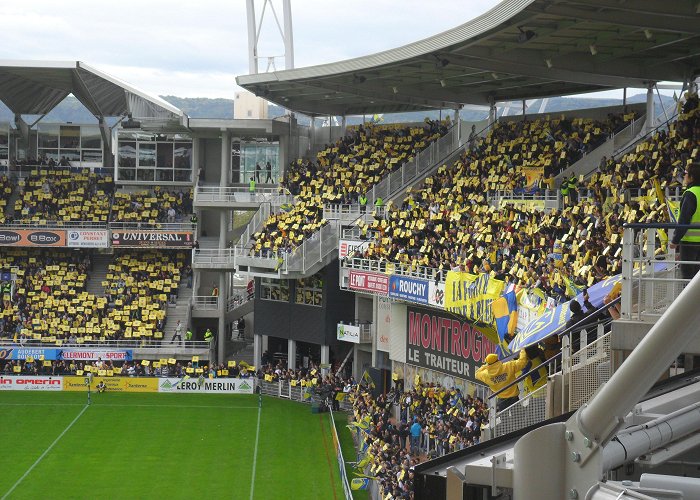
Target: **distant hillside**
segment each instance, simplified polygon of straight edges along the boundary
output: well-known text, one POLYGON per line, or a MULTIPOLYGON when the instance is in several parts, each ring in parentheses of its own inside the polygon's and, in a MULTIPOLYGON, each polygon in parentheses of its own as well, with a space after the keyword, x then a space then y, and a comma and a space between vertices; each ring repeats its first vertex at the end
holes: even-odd
MULTIPOLYGON (((185 98, 174 96, 160 96, 165 100, 182 110, 192 118, 207 118, 232 119, 234 104, 233 99, 185 98)), ((53 123, 60 122, 70 122, 78 124, 96 123, 96 119, 71 94, 41 121, 53 123)), ((578 97, 557 97, 549 99, 545 112, 550 112, 620 105, 622 100, 578 97)), ((399 123, 423 121, 426 117, 434 120, 454 113, 450 110, 446 110, 441 113, 436 111, 387 114, 382 117, 385 123, 399 123)), ((479 121, 487 118, 487 112, 464 110, 460 115, 464 121, 479 121)), ((14 122, 13 115, 7 107, 0 102, 0 122, 14 122)), ((287 114, 285 109, 275 105, 270 105, 269 114, 271 118, 287 114)), ((628 104, 645 102, 646 94, 637 94, 628 98, 628 104)), ((348 126, 362 123, 363 116, 354 116, 347 119, 348 126)), ((527 110, 528 114, 539 112, 540 101, 536 100, 527 110)), ((521 104, 514 102, 508 114, 512 115, 518 114, 521 104)), ((310 125, 310 119, 301 114, 298 118, 300 125, 310 125)), ((661 96, 665 107, 674 100, 668 96, 661 96)), ((657 116, 664 113, 655 98, 657 116)), ((370 120, 372 115, 366 115, 365 119, 370 120)), ((27 121, 34 122, 37 117, 27 121)))

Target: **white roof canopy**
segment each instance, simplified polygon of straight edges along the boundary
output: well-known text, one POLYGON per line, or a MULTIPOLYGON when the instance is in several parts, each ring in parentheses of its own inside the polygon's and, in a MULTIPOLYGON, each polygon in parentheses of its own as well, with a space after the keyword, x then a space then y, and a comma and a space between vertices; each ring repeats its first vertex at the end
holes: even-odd
MULTIPOLYGON (((625 87, 645 87, 651 81, 686 81, 700 71, 700 17, 695 0, 504 0, 487 13, 451 30, 392 50, 344 61, 304 68, 237 77, 237 83, 257 95, 289 109, 313 115, 343 115, 459 107, 464 104, 487 104, 491 102, 565 95, 625 87)), ((426 4, 426 10, 440 7, 426 4)))

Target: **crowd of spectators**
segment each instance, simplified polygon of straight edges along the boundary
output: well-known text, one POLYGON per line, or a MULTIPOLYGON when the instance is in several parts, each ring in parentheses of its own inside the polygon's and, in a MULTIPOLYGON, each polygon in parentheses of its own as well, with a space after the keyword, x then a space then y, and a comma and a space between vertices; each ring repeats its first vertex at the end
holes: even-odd
POLYGON ((449 120, 444 122, 427 120, 423 126, 380 125, 361 125, 332 145, 327 146, 317 154, 316 161, 300 160, 293 162, 285 174, 280 186, 296 197, 295 205, 269 217, 264 225, 264 229, 253 236, 251 254, 276 255, 290 252, 326 223, 322 218, 323 203, 339 203, 346 204, 359 202, 371 187, 447 132, 449 120))
POLYGON ((14 185, 10 179, 7 175, 0 175, 0 224, 4 224, 7 219, 7 214, 8 204, 13 193, 14 185))
POLYGON ((112 193, 115 188, 111 177, 97 174, 86 169, 78 173, 62 170, 34 172, 29 176, 18 181, 18 198, 15 203, 13 219, 25 222, 55 221, 59 222, 80 221, 99 222, 106 223, 109 217, 112 193))
POLYGON ((444 270, 458 270, 473 273, 489 273, 495 278, 522 286, 539 288, 547 295, 564 300, 567 290, 586 287, 603 278, 621 272, 622 225, 627 222, 648 222, 666 219, 666 208, 656 196, 638 197, 623 193, 624 189, 634 188, 654 192, 653 181, 657 181, 662 189, 678 186, 685 166, 697 153, 699 112, 689 106, 667 133, 659 133, 637 146, 636 150, 617 160, 605 160, 586 190, 583 184, 577 184, 562 209, 547 211, 534 204, 491 206, 486 197, 486 191, 501 190, 518 191, 518 165, 511 160, 531 149, 541 151, 538 160, 551 180, 556 171, 574 161, 589 134, 596 140, 610 132, 618 121, 609 116, 607 126, 586 120, 574 120, 561 130, 562 123, 548 122, 519 122, 499 125, 485 140, 466 152, 453 165, 440 167, 435 175, 427 178, 423 188, 409 191, 401 206, 392 206, 382 214, 377 213, 372 223, 361 226, 363 232, 377 234, 373 242, 355 255, 413 269, 423 266, 444 270), (584 127, 575 133, 577 142, 567 135, 575 127, 584 127), (529 135, 517 137, 527 129, 529 135))
POLYGON ((193 209, 193 190, 167 191, 156 185, 152 190, 143 190, 136 192, 115 192, 112 210, 112 222, 137 222, 153 224, 162 223, 188 222, 193 209))
POLYGON ((9 247, 0 254, 0 269, 16 269, 17 278, 14 283, 2 281, 2 309, 0 313, 0 337, 22 343, 45 340, 66 345, 75 345, 84 341, 134 339, 148 342, 163 338, 168 302, 176 302, 181 277, 180 272, 185 268, 186 252, 138 252, 118 251, 103 283, 105 295, 95 296, 84 289, 93 264, 88 251, 77 251, 17 248, 9 247))

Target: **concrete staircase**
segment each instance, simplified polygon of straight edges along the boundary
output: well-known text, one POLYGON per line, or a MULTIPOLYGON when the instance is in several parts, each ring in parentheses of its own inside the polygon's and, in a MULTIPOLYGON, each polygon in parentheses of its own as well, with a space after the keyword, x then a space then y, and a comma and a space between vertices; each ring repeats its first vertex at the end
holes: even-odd
POLYGON ((246 344, 244 348, 226 357, 229 360, 234 360, 237 362, 244 361, 250 365, 255 365, 254 354, 254 346, 252 342, 246 344))
POLYGON ((182 324, 182 342, 184 343, 185 334, 187 330, 190 316, 191 301, 193 294, 193 289, 186 286, 186 280, 181 280, 178 290, 177 304, 168 304, 167 311, 166 322, 164 330, 164 335, 163 344, 166 345, 170 344, 173 337, 178 319, 182 324))
POLYGON ((113 262, 113 255, 109 255, 94 253, 92 257, 93 270, 89 272, 89 278, 86 283, 86 291, 91 294, 97 296, 104 296, 105 292, 102 283, 106 278, 108 271, 108 265, 113 262))

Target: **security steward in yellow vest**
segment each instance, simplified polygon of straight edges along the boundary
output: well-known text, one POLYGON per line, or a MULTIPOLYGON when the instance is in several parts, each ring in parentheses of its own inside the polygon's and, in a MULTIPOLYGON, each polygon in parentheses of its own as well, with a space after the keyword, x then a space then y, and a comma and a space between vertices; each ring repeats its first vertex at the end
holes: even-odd
MULTIPOLYGON (((486 356, 486 363, 475 371, 475 378, 487 384, 494 393, 511 384, 519 375, 521 371, 526 365, 528 361, 525 350, 521 350, 519 358, 505 362, 501 362, 496 354, 492 353, 486 356)), ((519 392, 518 385, 514 384, 506 390, 497 396, 497 411, 502 411, 518 401, 519 397, 519 392)))
POLYGON ((562 200, 562 206, 568 206, 569 204, 569 183, 567 179, 564 179, 561 184, 560 187, 560 192, 562 200))
MULTIPOLYGON (((680 212, 678 218, 678 224, 700 224, 700 163, 696 162, 687 167, 684 174, 684 183, 686 187, 681 203, 680 212)), ((680 261, 700 261, 700 229, 679 228, 675 230, 670 246, 674 250, 680 247, 680 261)), ((700 265, 692 262, 680 265, 682 277, 686 279, 692 279, 699 269, 700 265)))

